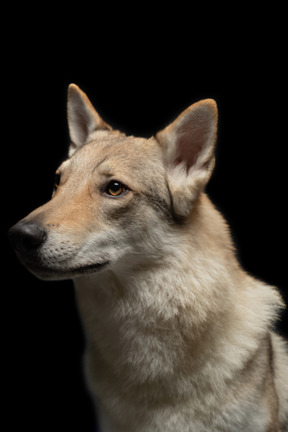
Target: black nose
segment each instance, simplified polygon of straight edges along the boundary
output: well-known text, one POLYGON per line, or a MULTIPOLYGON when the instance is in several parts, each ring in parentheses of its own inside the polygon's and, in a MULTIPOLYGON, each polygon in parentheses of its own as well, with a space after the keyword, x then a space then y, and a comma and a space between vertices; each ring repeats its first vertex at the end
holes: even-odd
POLYGON ((9 230, 9 237, 13 247, 18 252, 22 254, 24 253, 28 253, 38 248, 47 238, 47 234, 44 227, 34 222, 30 222, 20 221, 9 230))

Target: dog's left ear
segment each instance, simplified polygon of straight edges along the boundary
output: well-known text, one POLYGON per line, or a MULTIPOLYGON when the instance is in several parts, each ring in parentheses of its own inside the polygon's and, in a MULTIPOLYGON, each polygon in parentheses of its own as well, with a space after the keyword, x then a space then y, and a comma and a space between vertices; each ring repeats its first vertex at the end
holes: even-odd
POLYGON ((68 117, 68 124, 71 142, 69 150, 69 158, 78 149, 84 145, 91 133, 97 130, 110 130, 112 129, 100 116, 95 109, 85 93, 75 84, 70 84, 68 90, 68 101, 67 105, 68 117))
POLYGON ((217 106, 215 101, 211 99, 207 99, 194 104, 184 111, 177 119, 164 129, 156 134, 156 138, 163 149, 164 161, 167 171, 167 178, 173 201, 174 210, 177 215, 185 217, 192 211, 193 204, 207 183, 212 173, 215 164, 214 151, 217 133, 217 106))

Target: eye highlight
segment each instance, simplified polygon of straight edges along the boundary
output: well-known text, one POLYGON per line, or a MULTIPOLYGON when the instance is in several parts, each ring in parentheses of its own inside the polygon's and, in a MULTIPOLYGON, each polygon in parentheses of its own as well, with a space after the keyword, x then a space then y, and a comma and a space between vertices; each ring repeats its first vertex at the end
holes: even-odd
POLYGON ((105 189, 105 193, 109 196, 114 197, 118 197, 122 196, 128 192, 128 188, 120 182, 116 180, 114 180, 110 182, 105 189))

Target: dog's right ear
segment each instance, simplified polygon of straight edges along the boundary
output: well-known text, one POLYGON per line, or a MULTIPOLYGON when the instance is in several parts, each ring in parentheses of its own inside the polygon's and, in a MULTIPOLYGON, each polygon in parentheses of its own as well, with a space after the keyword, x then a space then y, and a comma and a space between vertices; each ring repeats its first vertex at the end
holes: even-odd
POLYGON ((75 84, 70 84, 68 88, 68 101, 67 106, 68 120, 68 124, 71 143, 69 150, 69 157, 73 156, 73 153, 85 144, 90 134, 97 130, 111 130, 112 128, 105 122, 102 119, 95 109, 85 93, 75 84))

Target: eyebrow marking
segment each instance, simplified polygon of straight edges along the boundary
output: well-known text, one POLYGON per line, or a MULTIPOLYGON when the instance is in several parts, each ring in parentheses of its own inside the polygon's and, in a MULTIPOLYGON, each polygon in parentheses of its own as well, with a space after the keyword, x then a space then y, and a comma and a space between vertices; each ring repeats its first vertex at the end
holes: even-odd
POLYGON ((101 161, 97 163, 97 165, 93 168, 92 172, 93 174, 95 170, 102 164, 107 160, 107 156, 105 156, 101 161))

